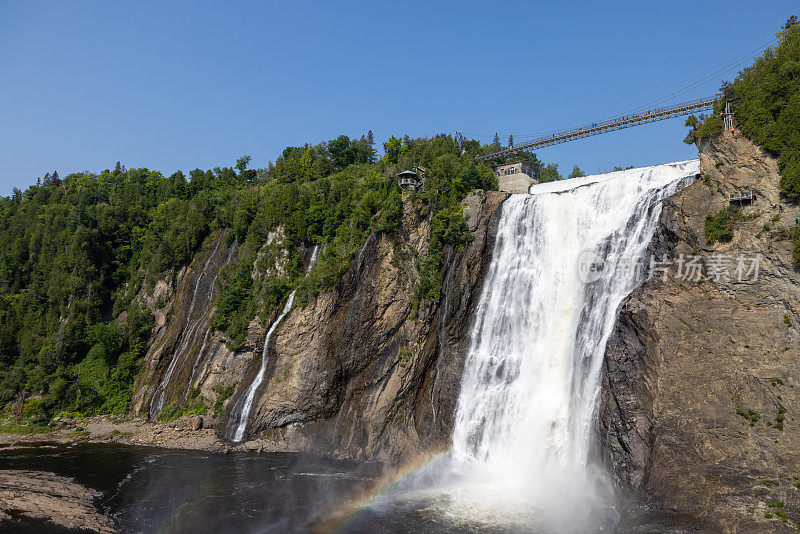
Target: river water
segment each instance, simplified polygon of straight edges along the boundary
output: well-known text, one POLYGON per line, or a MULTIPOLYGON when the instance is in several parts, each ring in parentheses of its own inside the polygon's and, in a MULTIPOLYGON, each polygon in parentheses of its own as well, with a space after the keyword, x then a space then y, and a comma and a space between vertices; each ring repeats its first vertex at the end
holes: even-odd
MULTIPOLYGON (((97 504, 99 509, 114 519, 124 532, 248 533, 253 532, 305 532, 318 525, 320 529, 332 530, 320 521, 335 513, 347 498, 372 485, 383 473, 380 465, 331 460, 308 455, 284 453, 270 454, 232 453, 227 454, 193 451, 181 451, 111 444, 81 444, 72 446, 36 447, 0 451, 0 469, 35 469, 72 477, 78 482, 104 493, 97 504)), ((346 528, 342 532, 369 532, 357 523, 346 528)))
MULTIPOLYGON (((384 490, 379 483, 387 478, 387 468, 381 464, 334 460, 306 454, 286 453, 261 454, 240 452, 227 454, 198 451, 186 451, 103 443, 99 444, 84 443, 76 445, 35 446, 0 450, 0 469, 28 469, 46 471, 73 478, 79 483, 103 493, 96 503, 98 509, 113 519, 123 533, 303 533, 386 534, 428 532, 446 534, 477 532, 493 534, 530 531, 456 520, 441 513, 441 494, 429 499, 415 491, 410 498, 400 483, 397 490, 384 490)), ((76 531, 35 523, 10 526, 0 524, 0 532, 27 533, 72 533, 76 531)))

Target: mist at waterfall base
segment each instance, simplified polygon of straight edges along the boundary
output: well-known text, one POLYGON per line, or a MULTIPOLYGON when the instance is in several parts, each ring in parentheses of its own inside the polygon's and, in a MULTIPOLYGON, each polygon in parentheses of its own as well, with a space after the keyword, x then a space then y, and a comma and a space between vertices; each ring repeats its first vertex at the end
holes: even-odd
POLYGON ((602 465, 596 445, 597 403, 601 386, 601 370, 606 344, 623 301, 645 276, 645 254, 659 220, 663 200, 693 181, 699 170, 699 161, 692 160, 532 186, 530 195, 514 195, 504 202, 492 257, 476 313, 457 406, 450 454, 425 468, 367 506, 377 515, 394 514, 405 508, 434 510, 450 524, 468 530, 514 532, 581 532, 611 529, 619 516, 614 491, 602 465), (604 263, 603 275, 587 272, 586 259, 604 263))

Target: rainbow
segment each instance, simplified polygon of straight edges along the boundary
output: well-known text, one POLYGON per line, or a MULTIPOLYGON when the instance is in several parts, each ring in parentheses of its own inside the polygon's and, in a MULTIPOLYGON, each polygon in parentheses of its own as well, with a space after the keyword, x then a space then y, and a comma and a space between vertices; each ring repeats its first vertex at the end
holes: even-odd
POLYGON ((351 521, 357 517, 360 512, 377 503, 382 498, 390 494, 392 490, 406 483, 410 482, 422 471, 449 457, 450 448, 427 454, 395 466, 388 467, 381 477, 375 480, 374 483, 363 488, 355 495, 343 503, 338 509, 312 528, 312 532, 319 534, 340 531, 349 525, 351 521))

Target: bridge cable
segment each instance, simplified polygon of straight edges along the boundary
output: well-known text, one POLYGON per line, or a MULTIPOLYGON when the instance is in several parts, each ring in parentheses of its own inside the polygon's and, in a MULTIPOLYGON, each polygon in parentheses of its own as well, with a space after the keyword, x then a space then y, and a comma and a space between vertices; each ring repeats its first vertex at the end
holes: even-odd
MULTIPOLYGON (((747 55, 727 64, 721 68, 688 85, 674 91, 667 96, 656 99, 631 109, 618 115, 610 115, 603 119, 593 122, 600 123, 627 115, 634 114, 651 108, 661 103, 665 103, 671 100, 675 100, 678 96, 686 93, 706 83, 715 77, 731 70, 761 55, 765 49, 775 43, 778 39, 772 39, 768 43, 750 51, 747 55)), ((536 138, 554 133, 559 133, 561 130, 553 130, 535 134, 529 134, 514 136, 518 144, 523 144, 532 138, 536 138)), ((588 123, 576 127, 586 126, 588 123)))
MULTIPOLYGON (((624 112, 609 115, 603 119, 593 122, 602 122, 641 111, 669 101, 677 99, 678 96, 686 93, 706 83, 715 77, 725 73, 759 56, 769 47, 777 42, 778 38, 773 38, 769 42, 749 51, 746 55, 724 65, 720 68, 698 80, 695 81, 688 85, 671 92, 669 95, 656 99, 650 101, 634 108, 630 108, 624 112)), ((525 139, 556 132, 557 130, 551 130, 535 133, 519 134, 514 136, 521 145, 525 139)), ((563 123, 564 119, 557 122, 563 123)))

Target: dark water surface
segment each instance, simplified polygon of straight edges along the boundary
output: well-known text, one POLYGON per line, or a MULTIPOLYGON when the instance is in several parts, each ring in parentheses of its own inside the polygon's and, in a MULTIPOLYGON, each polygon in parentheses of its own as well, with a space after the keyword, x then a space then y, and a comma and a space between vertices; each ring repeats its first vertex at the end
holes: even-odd
MULTIPOLYGON (((0 450, 0 469, 28 469, 46 471, 73 478, 79 483, 103 493, 97 504, 98 509, 114 519, 121 531, 127 533, 251 533, 338 532, 350 534, 383 534, 432 532, 442 534, 470 532, 532 532, 530 528, 508 528, 451 522, 425 500, 381 499, 367 507, 350 505, 360 497, 378 495, 385 470, 383 465, 334 460, 305 454, 283 453, 264 454, 248 453, 220 453, 174 450, 111 444, 85 444, 72 445, 36 446, 0 450)), ((61 528, 32 523, 14 525, 13 530, 7 525, 0 525, 0 532, 49 533, 72 532, 61 528)))
MULTIPOLYGON (((307 455, 285 453, 269 454, 232 453, 226 454, 192 451, 180 451, 110 444, 81 444, 73 446, 35 447, 0 451, 0 469, 30 469, 48 471, 74 478, 77 482, 102 492, 98 507, 115 520, 124 532, 189 532, 193 533, 258 532, 305 532, 314 527, 332 529, 322 524, 322 519, 337 511, 349 497, 374 484, 382 472, 380 465, 331 460, 307 455)), ((389 531, 379 527, 368 530, 353 524, 341 530, 350 532, 389 531)))

